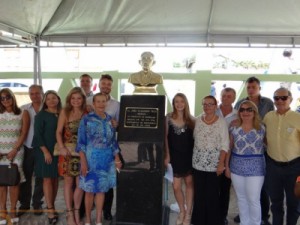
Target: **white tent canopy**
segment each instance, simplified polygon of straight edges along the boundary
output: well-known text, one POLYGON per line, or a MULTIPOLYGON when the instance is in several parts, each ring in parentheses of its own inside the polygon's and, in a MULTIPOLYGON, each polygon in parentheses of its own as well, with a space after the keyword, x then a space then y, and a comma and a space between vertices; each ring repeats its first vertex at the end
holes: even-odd
POLYGON ((293 0, 170 0, 36 0, 0 0, 0 45, 11 44, 21 44, 36 45, 36 40, 42 40, 48 43, 55 42, 81 43, 85 45, 99 44, 101 46, 117 44, 127 46, 131 44, 152 44, 160 46, 168 46, 173 44, 190 45, 216 46, 220 44, 243 44, 247 46, 266 45, 283 45, 295 47, 300 44, 300 1, 293 0))

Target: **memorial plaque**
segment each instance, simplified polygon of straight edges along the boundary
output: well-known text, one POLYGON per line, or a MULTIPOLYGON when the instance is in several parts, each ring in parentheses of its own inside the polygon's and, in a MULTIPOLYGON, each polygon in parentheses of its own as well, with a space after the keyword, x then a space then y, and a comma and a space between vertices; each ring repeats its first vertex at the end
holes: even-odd
POLYGON ((164 141, 164 119, 166 111, 165 110, 165 96, 138 95, 133 95, 131 96, 125 95, 121 97, 120 113, 118 133, 118 141, 120 142, 124 141, 151 142, 157 142, 164 141))
POLYGON ((159 112, 158 108, 152 108, 134 107, 127 107, 126 106, 125 111, 124 128, 151 128, 155 129, 158 128, 158 112, 159 112))

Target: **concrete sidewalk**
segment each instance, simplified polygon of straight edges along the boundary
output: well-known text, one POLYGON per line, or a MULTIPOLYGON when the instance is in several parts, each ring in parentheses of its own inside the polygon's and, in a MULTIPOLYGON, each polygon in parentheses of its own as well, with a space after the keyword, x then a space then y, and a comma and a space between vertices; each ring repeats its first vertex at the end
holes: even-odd
MULTIPOLYGON (((57 210, 59 214, 59 220, 56 225, 67 225, 66 221, 65 204, 63 194, 63 181, 61 178, 59 181, 59 189, 57 198, 55 204, 57 210)), ((39 216, 34 215, 33 212, 28 212, 20 217, 19 225, 48 225, 47 213, 45 213, 39 216)), ((228 215, 228 219, 229 225, 235 225, 233 218, 237 215, 238 211, 236 201, 236 197, 233 188, 231 190, 231 197, 228 215)), ((172 204, 176 202, 173 193, 172 186, 169 182, 166 189, 167 195, 166 204, 170 206, 172 204)), ((177 213, 173 211, 170 211, 169 220, 169 225, 175 225, 176 223, 177 213)), ((112 224, 111 221, 107 221, 103 220, 103 225, 108 225, 112 224)), ((114 201, 112 212, 114 216, 115 214, 116 206, 114 201)), ((93 210, 93 217, 95 220, 95 210, 93 210)), ((296 225, 300 225, 299 221, 296 225)), ((45 203, 44 204, 44 208, 46 208, 45 203)), ((91 223, 94 225, 96 222, 91 223)))

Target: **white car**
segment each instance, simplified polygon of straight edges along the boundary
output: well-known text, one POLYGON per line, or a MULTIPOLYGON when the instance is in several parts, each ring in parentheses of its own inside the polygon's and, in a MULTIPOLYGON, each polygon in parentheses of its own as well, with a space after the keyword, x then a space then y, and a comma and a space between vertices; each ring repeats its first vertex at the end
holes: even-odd
POLYGON ((28 85, 16 82, 1 82, 0 85, 0 89, 7 88, 11 89, 14 92, 28 92, 28 87, 29 89, 28 85))

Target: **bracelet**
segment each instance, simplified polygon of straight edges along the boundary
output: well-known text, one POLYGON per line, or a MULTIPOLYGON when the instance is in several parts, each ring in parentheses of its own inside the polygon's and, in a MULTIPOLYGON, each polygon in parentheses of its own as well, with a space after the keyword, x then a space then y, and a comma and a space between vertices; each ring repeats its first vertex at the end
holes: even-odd
POLYGON ((120 161, 116 161, 118 162, 115 162, 115 164, 119 164, 123 162, 120 161))

